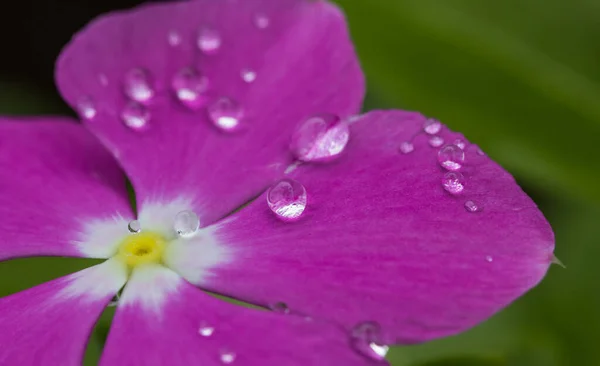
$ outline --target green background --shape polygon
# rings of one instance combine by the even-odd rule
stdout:
[[[369,82],[369,94],[365,108],[399,108],[417,110],[441,120],[455,130],[459,130],[512,173],[538,204],[555,230],[558,257],[567,265],[567,270],[554,265],[543,283],[492,319],[461,335],[416,346],[394,348],[388,356],[394,366],[509,365],[553,366],[564,365],[600,365],[600,284],[600,188],[600,0],[338,0],[348,16],[353,37]],[[90,265],[91,261],[53,258],[16,260],[0,263],[0,294],[8,294]],[[0,114],[29,114],[62,112],[66,109],[51,89],[38,88],[35,81],[9,81],[10,69],[0,75]],[[109,308],[98,324],[86,355],[86,363],[92,365],[100,350],[112,312]]]

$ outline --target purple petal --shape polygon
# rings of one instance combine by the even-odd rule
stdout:
[[[186,282],[173,272],[163,267],[147,267],[134,272],[125,289],[110,331],[100,365],[191,365],[220,366],[229,364],[251,366],[310,366],[341,365],[350,366],[387,365],[363,356],[350,347],[347,334],[334,326],[301,317],[245,308],[224,302],[206,294]],[[149,283],[153,284],[152,288],[146,287]]]
[[[283,171],[292,158],[288,148],[293,130],[302,119],[317,113],[330,113],[347,116],[359,111],[364,89],[364,81],[348,34],[343,16],[337,8],[323,1],[293,0],[227,1],[198,0],[189,2],[146,5],[128,12],[115,13],[99,18],[76,36],[63,52],[57,64],[56,79],[62,94],[69,103],[80,112],[85,123],[118,158],[131,178],[142,206],[149,202],[167,202],[182,198],[194,201],[203,226],[213,222],[258,194]]]
[[[20,365],[24,366],[45,365],[77,366],[82,364],[86,343],[97,319],[111,299],[124,284],[126,277],[125,269],[111,261],[102,264],[7,297],[0,299],[0,365]]]
[[[344,325],[347,329],[364,322],[375,322],[381,326],[384,338],[389,344],[419,342],[460,332],[484,320],[517,298],[540,281],[551,263],[554,239],[550,226],[534,203],[517,185],[511,175],[487,157],[479,154],[476,145],[467,144],[461,170],[463,187],[460,193],[453,194],[444,189],[442,181],[447,172],[438,161],[438,148],[431,147],[422,128],[425,118],[418,113],[398,112],[371,112],[352,125],[349,145],[340,160],[328,165],[302,165],[288,175],[305,186],[308,204],[300,220],[292,223],[279,220],[269,208],[264,195],[217,227],[214,236],[232,253],[230,261],[211,270],[213,277],[202,285],[210,290],[257,304],[286,303],[292,311],[331,319]],[[435,136],[444,141],[453,141],[464,136],[444,129]],[[413,151],[402,153],[401,148],[406,141],[412,143]],[[468,201],[477,203],[478,209],[474,211]]]
[[[0,119],[0,260],[33,255],[55,255],[97,257],[93,252],[79,246],[87,224],[104,219],[112,221],[113,217],[120,216],[127,218],[133,215],[128,201],[124,175],[113,158],[84,127],[66,119],[51,118],[14,120]]]

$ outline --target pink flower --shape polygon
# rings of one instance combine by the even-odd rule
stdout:
[[[80,114],[83,125],[65,118],[0,119],[0,259],[42,255],[106,258],[104,263],[0,300],[0,365],[80,365],[88,336],[103,308],[124,287],[100,365],[339,365],[350,366],[382,364],[388,345],[420,342],[462,332],[495,313],[542,280],[553,258],[554,237],[547,221],[510,175],[457,133],[415,112],[375,111],[358,117],[365,84],[340,10],[325,1],[291,0],[199,0],[187,2],[149,5],[100,17],[75,37],[60,56],[55,75],[62,96]],[[239,307],[205,294],[200,288],[274,310],[266,311]],[[126,188],[126,175],[135,189],[137,211],[131,209]]]

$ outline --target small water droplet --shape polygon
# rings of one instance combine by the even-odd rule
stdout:
[[[389,347],[383,344],[381,337],[381,329],[378,323],[374,322],[364,322],[355,326],[352,330],[350,336],[352,345],[354,349],[365,356],[378,361],[384,360],[388,352]]]
[[[309,118],[303,121],[295,131],[292,137],[292,142],[290,147],[292,151],[298,159],[307,162],[324,162],[332,160],[338,157],[344,151],[349,139],[349,126],[337,116],[330,114],[321,114]]]
[[[180,44],[181,42],[181,37],[178,32],[174,31],[170,31],[168,34],[168,41],[169,45],[174,46],[174,47]]]
[[[178,71],[173,77],[171,85],[179,101],[191,109],[197,109],[205,105],[207,100],[207,93],[209,86],[209,79],[195,69],[190,67],[186,67]]]
[[[233,132],[241,129],[241,121],[243,114],[243,109],[234,99],[223,97],[218,99],[210,105],[209,104],[208,111],[209,117],[216,127],[225,132]]]
[[[465,157],[465,153],[461,148],[456,145],[451,144],[445,146],[438,151],[438,161],[442,167],[448,170],[455,171],[461,169],[464,162]]]
[[[175,231],[179,236],[184,238],[188,238],[194,235],[199,230],[200,222],[199,217],[194,212],[187,210],[180,212],[175,216],[173,226]]]
[[[209,337],[213,335],[215,328],[204,323],[202,323],[198,331],[199,334],[204,337]]]
[[[424,122],[423,129],[427,134],[434,135],[438,133],[441,129],[441,124],[438,120],[432,119],[428,119]]]
[[[460,149],[464,150],[466,146],[466,144],[463,140],[459,139],[457,139],[454,141],[454,145],[458,146]]]
[[[307,203],[307,195],[305,187],[297,181],[290,179],[283,179],[272,186],[267,193],[267,202],[269,207],[276,215],[280,219],[284,221],[293,221],[299,219],[306,207]]]
[[[220,359],[222,363],[227,364],[232,364],[235,360],[236,359],[236,355],[233,351],[225,349],[220,351]]]
[[[137,220],[133,220],[128,223],[128,231],[131,233],[140,233],[141,231],[141,225],[139,221]]]
[[[414,151],[414,145],[410,142],[404,142],[400,144],[400,151],[405,154],[412,153],[410,152]]]
[[[442,137],[438,136],[432,136],[431,138],[430,136],[429,142],[430,146],[435,147],[439,147],[444,143],[444,139]]]
[[[199,31],[197,42],[198,47],[203,53],[208,54],[214,54],[220,49],[222,41],[219,33],[215,30],[208,28],[204,28]]]
[[[270,23],[270,19],[264,14],[260,13],[254,17],[254,23],[256,27],[260,29],[264,29],[268,27]]]
[[[448,172],[443,176],[442,181],[443,188],[447,191],[452,194],[457,194],[461,193],[464,189],[464,178],[462,174],[458,172]]]
[[[489,256],[485,256],[487,257],[485,258],[487,262],[491,262],[493,261],[493,257],[488,255]]]
[[[484,156],[485,154],[485,153],[481,148],[477,147],[476,149],[476,153],[481,156]]]
[[[109,83],[108,76],[102,73],[98,75],[98,79],[99,83],[103,86],[107,86]]]
[[[285,314],[289,314],[290,312],[290,310],[286,303],[282,302],[279,302],[272,304],[270,307],[271,310],[275,312]]]
[[[475,201],[469,200],[465,202],[464,206],[467,211],[472,213],[481,212],[483,209],[483,207]]]
[[[154,95],[154,91],[152,87],[149,73],[145,69],[135,68],[126,73],[124,80],[124,92],[129,98],[140,103],[146,103],[150,101]]]
[[[133,101],[126,104],[121,113],[121,117],[125,125],[133,130],[140,131],[145,130],[148,126],[148,122],[150,118],[150,115],[147,109],[142,105]]]
[[[248,83],[251,83],[255,81],[257,75],[256,72],[250,69],[245,69],[241,71],[241,76],[244,81]]]
[[[90,97],[85,97],[80,99],[77,105],[77,110],[81,118],[82,118],[89,121],[90,120],[94,119],[97,114],[97,111]]]

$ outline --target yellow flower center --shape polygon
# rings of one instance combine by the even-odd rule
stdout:
[[[125,262],[130,269],[141,265],[155,263],[161,263],[165,246],[167,242],[161,235],[150,232],[142,232],[129,235],[121,244],[118,253],[118,257]]]

